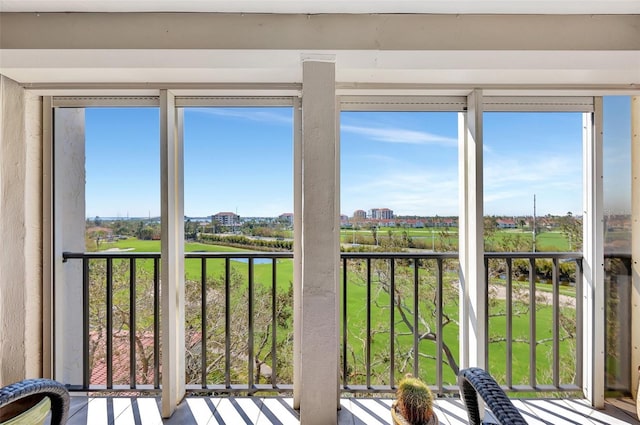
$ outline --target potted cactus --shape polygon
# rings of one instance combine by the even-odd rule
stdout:
[[[427,385],[419,379],[408,373],[398,384],[396,395],[396,401],[391,408],[391,413],[394,425],[438,425],[439,421],[433,409],[433,394]]]

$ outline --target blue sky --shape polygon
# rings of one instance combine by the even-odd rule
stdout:
[[[390,208],[398,215],[458,215],[458,114],[446,112],[342,112],[341,117],[341,212],[350,216],[355,209]],[[242,216],[275,216],[293,210],[293,137],[291,108],[187,108],[185,114],[185,214],[194,217],[207,216],[223,211],[233,211]],[[533,213],[533,194],[537,195],[537,214],[582,214],[582,113],[484,113],[484,181],[485,215],[524,215]],[[158,216],[160,211],[159,172],[159,114],[156,108],[95,108],[86,110],[86,217],[135,217]],[[605,199],[613,213],[628,210],[629,176],[629,97],[605,98]]]

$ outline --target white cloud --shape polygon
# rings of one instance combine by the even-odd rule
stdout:
[[[485,161],[484,176],[484,196],[485,212],[489,214],[522,214],[531,213],[533,194],[537,194],[538,198],[539,213],[563,214],[567,211],[578,211],[581,205],[582,183],[580,158],[567,158],[538,152],[535,156],[524,154],[517,158],[509,156],[497,157],[493,155]],[[349,177],[350,181],[343,181],[342,192],[342,212],[349,215],[355,210],[382,207],[391,208],[397,215],[458,215],[459,184],[456,166],[435,170],[434,168],[424,169],[405,162],[388,169],[376,168],[375,174],[365,173]]]
[[[534,185],[547,186],[559,184],[573,184],[573,182],[581,182],[581,165],[579,160],[571,161],[566,158],[554,157],[549,154],[537,154],[533,156],[524,153],[521,158],[503,157],[494,157],[485,161],[484,174],[485,191],[513,185]]]
[[[367,210],[373,208],[390,208],[398,215],[458,215],[458,185],[455,171],[448,173],[409,172],[403,172],[380,173],[374,180],[370,179],[353,184],[345,183],[341,190],[342,203],[341,209],[344,214],[351,215],[355,209]]]
[[[516,157],[512,156],[492,155],[486,157],[484,171],[484,196],[485,214],[532,214],[533,194],[537,196],[539,214],[563,214],[567,211],[578,211],[581,205],[582,189],[582,173],[580,152],[574,157],[565,157],[553,152],[523,152]]]
[[[410,144],[424,145],[435,144],[451,147],[457,147],[457,139],[433,134],[426,132],[402,129],[394,128],[377,128],[349,125],[342,124],[340,128],[343,131],[367,137],[373,140],[387,143]]]
[[[287,124],[291,125],[293,122],[292,114],[277,113],[272,111],[268,111],[263,108],[257,108],[243,107],[241,108],[215,107],[209,108],[194,108],[189,110],[196,112],[223,117],[236,118],[258,122],[277,124]]]

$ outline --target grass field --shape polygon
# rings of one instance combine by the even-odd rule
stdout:
[[[394,228],[379,228],[377,232],[378,243],[382,243],[392,237],[400,238],[404,235],[422,243],[426,249],[438,249],[444,244],[457,250],[458,228]],[[536,235],[536,251],[549,252],[564,252],[576,249],[562,232],[557,231],[541,232]],[[492,241],[497,246],[504,245],[506,241],[516,239],[530,251],[533,246],[533,237],[530,231],[523,231],[519,229],[504,229],[496,232],[486,244],[488,251],[492,250]],[[341,242],[347,244],[358,243],[375,244],[372,231],[367,229],[365,230],[341,229]]]
[[[366,346],[365,333],[367,317],[366,309],[367,291],[365,282],[350,282],[347,293],[348,323],[347,328],[351,373],[350,384],[364,384],[366,368]],[[372,377],[372,385],[384,385],[389,383],[390,313],[390,300],[387,294],[376,290],[378,283],[374,282],[372,286],[373,296],[370,303],[372,372],[378,377]],[[489,337],[493,340],[502,341],[489,343],[489,369],[493,375],[504,381],[506,375],[507,349],[504,339],[506,334],[505,301],[501,299],[492,299],[490,304]],[[535,350],[537,361],[536,376],[539,384],[552,384],[552,356],[551,327],[553,311],[550,305],[540,303],[536,312],[536,346]],[[513,358],[513,381],[515,385],[529,383],[529,370],[530,347],[529,343],[530,313],[520,305],[520,313],[514,316],[512,322]],[[444,278],[444,302],[445,325],[442,332],[443,341],[448,346],[457,362],[459,358],[458,296],[456,272],[447,272]],[[412,338],[409,326],[402,322],[399,309],[395,308],[395,334],[400,335],[396,342],[396,379],[413,370]],[[419,291],[420,333],[437,332],[433,305],[434,282],[422,277]],[[419,364],[420,377],[430,384],[436,385],[436,341],[424,339],[419,344],[420,359]],[[575,354],[574,340],[568,339],[559,344],[562,369],[561,383],[571,383],[575,369]],[[449,365],[443,364],[443,383],[451,385],[456,385],[456,377]],[[575,309],[563,307],[562,314],[575,325]],[[403,299],[410,310],[413,303],[413,297],[409,295]],[[446,317],[450,317],[453,321],[447,322]],[[413,321],[413,314],[408,318]]]
[[[152,241],[138,240],[134,238],[130,238],[112,243],[104,244],[101,249],[110,249],[131,250],[134,252],[160,252],[160,241]],[[251,251],[237,248],[199,243],[195,242],[187,242],[185,245],[185,252],[248,252]],[[278,277],[277,281],[279,287],[286,285],[292,280],[293,270],[293,265],[291,260],[285,259],[278,259],[277,262]],[[185,259],[185,277],[189,280],[200,280],[201,276],[201,263],[200,259]],[[254,276],[257,282],[264,282],[266,283],[271,281],[271,264],[262,264],[254,263]],[[207,262],[207,273],[209,277],[220,277],[224,272],[224,259],[209,259]],[[248,267],[246,263],[242,261],[232,260],[232,266],[246,277]],[[152,266],[150,262],[142,263],[150,272]]]

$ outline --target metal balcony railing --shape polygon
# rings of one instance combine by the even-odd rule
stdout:
[[[582,255],[578,253],[485,253],[485,280],[488,284],[488,296],[486,300],[487,321],[485,334],[488,362],[484,367],[497,377],[506,390],[519,392],[582,391],[582,363],[583,324],[582,285],[575,283],[583,280]],[[504,299],[504,307],[495,301]],[[526,374],[522,373],[524,369],[529,369]]]
[[[459,325],[460,301],[457,253],[341,253],[341,375],[343,392],[393,392],[395,382],[407,372],[423,378],[440,394],[456,391],[460,337]],[[192,252],[185,254],[186,283],[185,340],[188,390],[223,393],[286,392],[292,389],[292,292],[293,270],[292,253],[234,253]],[[507,390],[533,392],[580,391],[583,341],[581,291],[582,267],[581,253],[486,253],[485,258],[487,290],[487,368]],[[159,390],[161,378],[160,295],[160,253],[103,252],[99,253],[64,253],[64,261],[82,260],[83,316],[83,377],[81,390]]]
[[[455,381],[458,369],[457,345],[459,340],[458,323],[458,253],[342,253],[341,331],[342,390],[352,392],[393,392],[398,379],[407,373],[419,376],[436,388],[439,393],[458,390]]]
[[[64,252],[63,257],[64,262],[77,259],[82,261],[82,286],[83,299],[82,312],[83,346],[82,384],[72,386],[78,390],[140,390],[151,391],[160,389],[161,373],[160,306],[160,253],[103,252],[79,253]]]

